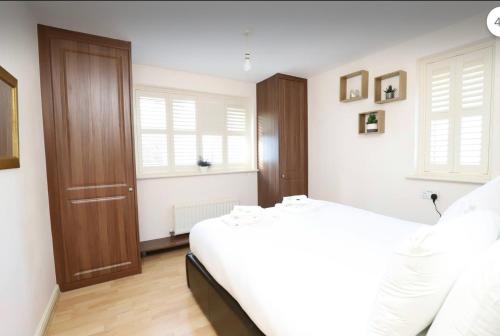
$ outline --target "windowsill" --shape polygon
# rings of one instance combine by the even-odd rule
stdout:
[[[181,172],[161,174],[162,173],[150,174],[146,174],[137,176],[137,180],[150,179],[175,178],[182,177],[205,176],[212,175],[240,174],[243,173],[254,173],[258,172],[258,169],[243,169],[241,170],[228,170],[201,172]]]
[[[450,182],[458,183],[479,184],[484,184],[490,180],[490,176],[484,175],[486,176],[450,176],[448,175],[444,176],[435,174],[431,175],[421,174],[415,174],[406,177],[406,179],[413,180],[425,180],[429,181]]]

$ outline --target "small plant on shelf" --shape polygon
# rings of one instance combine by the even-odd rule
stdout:
[[[384,91],[386,100],[389,99],[394,99],[395,97],[395,93],[397,90],[395,87],[394,89],[392,85],[389,85]]]
[[[207,172],[209,168],[210,168],[212,164],[209,161],[205,160],[200,156],[197,162],[197,164],[201,172]]]
[[[369,133],[378,132],[378,121],[376,115],[376,113],[370,113],[368,117],[366,123],[366,132]]]

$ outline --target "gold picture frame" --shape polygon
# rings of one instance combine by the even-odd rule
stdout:
[[[19,149],[19,136],[18,113],[18,80],[2,67],[0,65],[0,169],[20,168]]]

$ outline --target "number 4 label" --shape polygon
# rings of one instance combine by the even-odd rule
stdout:
[[[500,37],[500,7],[495,7],[497,8],[492,9],[488,15],[487,20],[487,26],[490,32],[494,35],[498,37]]]

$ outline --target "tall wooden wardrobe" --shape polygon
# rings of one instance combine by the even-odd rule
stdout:
[[[284,196],[303,194],[307,194],[308,183],[307,173],[307,79],[281,74],[277,74],[257,84],[257,116],[258,150],[258,202],[261,207],[270,207],[281,201]]]
[[[38,25],[39,49],[47,175],[53,243],[57,282],[63,291],[97,283],[141,272],[136,197],[136,183],[133,144],[131,100],[131,43],[127,42]]]

